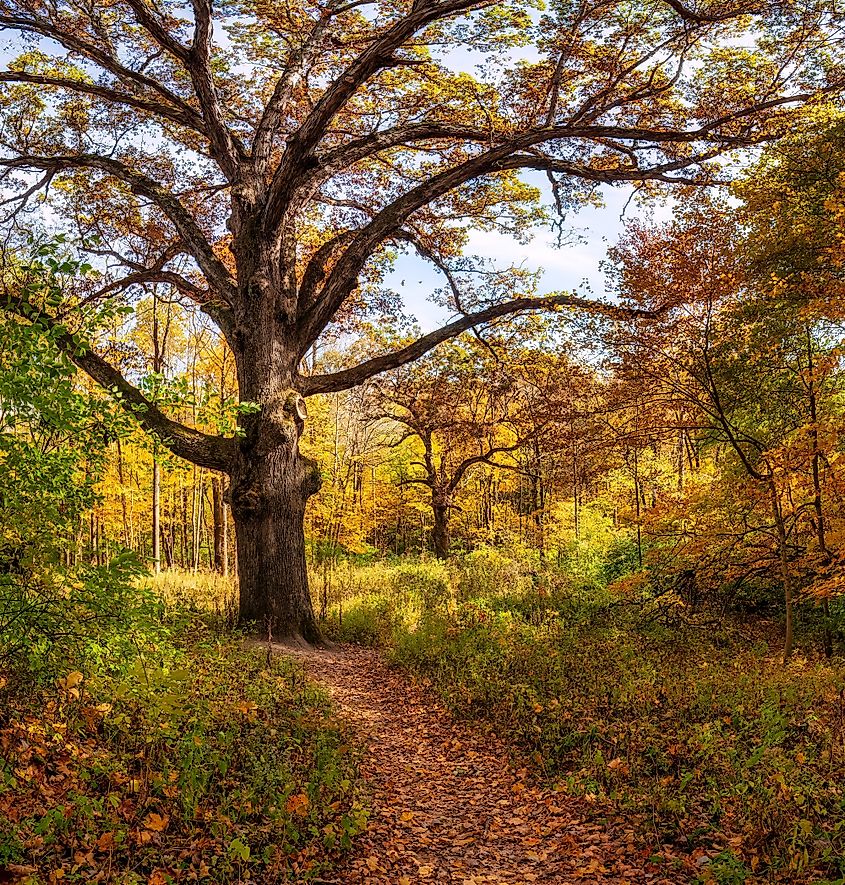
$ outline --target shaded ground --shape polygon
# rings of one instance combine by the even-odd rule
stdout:
[[[507,747],[483,731],[453,720],[449,713],[402,675],[389,669],[374,651],[350,647],[332,650],[283,650],[302,659],[313,677],[324,684],[366,747],[362,772],[372,791],[373,814],[366,834],[358,839],[358,848],[332,881],[349,885],[409,885],[413,883],[459,883],[465,885],[518,885],[525,883],[630,883],[690,883],[695,873],[687,869],[669,873],[650,864],[624,829],[589,820],[588,807],[563,793],[539,789],[525,770],[512,765]]]

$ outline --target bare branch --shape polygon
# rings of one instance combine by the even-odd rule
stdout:
[[[468,469],[478,464],[487,464],[493,466],[503,466],[497,464],[493,459],[493,455],[516,451],[527,442],[527,438],[518,440],[516,443],[506,446],[493,446],[485,453],[467,458],[456,467],[452,477],[448,483],[446,489],[447,494],[450,495],[454,492]]]

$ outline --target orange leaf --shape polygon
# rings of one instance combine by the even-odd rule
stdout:
[[[109,851],[115,848],[115,840],[113,832],[106,832],[99,837],[96,844],[99,851]]]
[[[169,822],[169,816],[151,812],[144,820],[144,827],[155,832],[163,832],[166,828]]]
[[[303,817],[307,815],[309,804],[309,799],[303,792],[289,797],[285,807],[287,812]]]

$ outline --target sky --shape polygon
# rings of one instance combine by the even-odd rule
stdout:
[[[671,217],[671,206],[660,203],[644,206],[631,199],[633,187],[626,185],[617,187],[604,186],[601,191],[604,206],[588,206],[569,214],[566,220],[566,229],[577,236],[558,248],[555,231],[540,228],[529,243],[522,243],[504,233],[475,231],[471,234],[464,254],[489,260],[499,269],[515,266],[542,271],[540,291],[569,291],[600,299],[608,294],[606,281],[601,266],[609,248],[615,244],[623,232],[626,220],[646,216],[661,220]],[[445,286],[445,279],[437,270],[414,255],[403,255],[397,260],[394,270],[387,276],[386,285],[402,294],[407,313],[415,316],[423,332],[434,330],[455,316],[429,300],[432,290]]]

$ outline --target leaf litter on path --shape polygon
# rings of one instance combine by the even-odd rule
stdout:
[[[349,885],[408,885],[419,883],[466,885],[528,885],[532,883],[634,885],[678,885],[693,880],[689,868],[669,871],[651,864],[647,851],[638,848],[624,827],[592,819],[588,805],[581,800],[536,784],[528,770],[512,762],[512,753],[502,741],[469,724],[455,721],[444,707],[400,673],[390,669],[374,650],[346,646],[327,650],[283,650],[302,659],[311,675],[326,687],[343,716],[366,746],[361,770],[371,793],[372,812],[368,827],[330,881]]]

